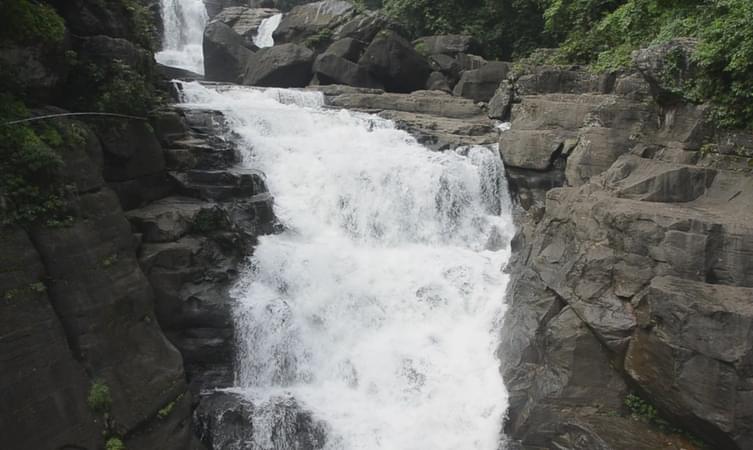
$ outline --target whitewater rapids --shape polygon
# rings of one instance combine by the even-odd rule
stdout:
[[[183,83],[183,108],[221,110],[243,155],[243,166],[264,171],[275,202],[275,212],[286,231],[261,238],[234,293],[239,366],[236,387],[257,405],[290,396],[327,426],[327,450],[498,450],[507,399],[496,354],[508,277],[500,271],[510,255],[509,243],[513,230],[503,166],[495,148],[473,147],[434,153],[386,120],[372,115],[323,108],[323,96],[318,92],[224,86],[207,87],[196,83]],[[281,448],[259,433],[254,449]]]

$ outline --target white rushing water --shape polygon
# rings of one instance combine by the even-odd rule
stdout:
[[[206,8],[203,0],[161,0],[161,10],[164,29],[162,50],[155,55],[156,61],[164,65],[184,69],[200,74],[204,74],[202,44],[204,27],[208,19]]]
[[[341,450],[498,450],[507,397],[495,357],[507,278],[500,270],[508,258],[512,225],[503,167],[495,150],[479,147],[432,153],[387,120],[364,114],[324,109],[320,93],[273,89],[264,91],[238,87],[207,88],[196,83],[186,83],[183,92],[186,107],[222,110],[244,155],[243,165],[265,171],[275,202],[275,211],[287,231],[261,238],[247,271],[233,293],[237,300],[236,323],[239,346],[238,389],[260,406],[279,396],[292,397],[328,427],[326,448]],[[252,449],[288,449],[286,445],[270,444],[269,433],[256,432]]]
[[[263,20],[259,26],[256,34],[253,39],[254,44],[260,48],[270,47],[274,45],[273,33],[278,27],[282,18],[282,14],[277,14]]]

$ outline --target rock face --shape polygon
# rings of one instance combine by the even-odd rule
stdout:
[[[223,22],[219,21],[212,21],[206,27],[204,33],[203,47],[204,57],[205,78],[210,81],[239,82],[247,66],[254,57],[254,53],[247,48],[247,43],[244,38]]]
[[[435,91],[418,91],[408,94],[385,93],[380,91],[350,89],[343,92],[336,92],[329,96],[329,104],[336,107],[360,110],[378,114],[383,117],[395,121],[397,126],[408,131],[422,143],[436,150],[453,148],[459,145],[492,144],[499,138],[495,126],[485,115],[481,108],[470,100],[454,97],[446,93]]]
[[[306,47],[295,44],[284,44],[262,49],[258,51],[248,66],[242,82],[247,85],[273,87],[302,87],[307,86],[312,77],[312,67],[315,55],[311,50]]]
[[[422,52],[431,55],[442,54],[452,56],[462,53],[468,53],[473,51],[474,43],[472,37],[467,35],[437,35],[422,37],[413,42],[414,46]]]
[[[506,79],[511,69],[511,63],[494,61],[486,64],[477,69],[463,71],[460,79],[454,89],[454,95],[463,97],[478,101],[488,102],[494,95],[501,82]]]
[[[276,43],[288,43],[292,42],[301,43],[307,38],[314,36],[326,30],[330,30],[354,16],[355,8],[350,2],[339,0],[323,0],[297,6],[288,13],[284,15],[278,27],[272,35]]]
[[[636,67],[649,83],[658,102],[663,103],[675,103],[681,100],[683,89],[688,81],[694,77],[698,69],[692,58],[698,44],[697,40],[686,38],[678,38],[665,43],[655,45],[634,52],[633,61]]]
[[[128,211],[127,216],[133,228],[141,237],[139,256],[140,264],[155,292],[155,310],[160,326],[182,354],[191,391],[196,395],[204,390],[231,386],[233,381],[234,351],[234,333],[229,292],[238,274],[238,267],[255,243],[258,235],[273,232],[275,224],[271,197],[267,191],[263,174],[257,171],[233,168],[241,158],[232,146],[218,137],[225,133],[222,116],[212,112],[190,111],[163,111],[157,124],[160,138],[166,148],[167,166],[176,188],[169,196],[140,208]]]
[[[325,425],[314,420],[309,412],[302,409],[294,399],[285,397],[273,398],[258,406],[239,394],[216,392],[203,399],[196,414],[202,440],[209,448],[217,449],[240,450],[248,448],[248,442],[263,442],[284,448],[304,450],[317,450],[325,447],[327,439],[327,430]],[[272,436],[275,442],[266,442]]]
[[[359,61],[359,65],[373,75],[377,80],[381,81],[387,90],[397,92],[410,92],[425,88],[427,80],[432,71],[427,61],[419,54],[415,50],[411,44],[394,32],[388,31],[383,31],[378,34],[367,48]]]
[[[237,34],[243,37],[248,45],[252,44],[259,27],[263,20],[280,13],[279,10],[272,8],[251,8],[240,6],[224,8],[218,15],[214,17],[213,21],[221,22],[228,26]]]
[[[316,59],[313,65],[313,72],[317,78],[319,84],[341,84],[358,87],[373,88],[382,88],[381,84],[373,78],[367,70],[355,63],[344,58],[328,52],[321,55]]]
[[[103,436],[119,435],[129,445],[145,448],[186,449],[196,444],[190,425],[191,407],[181,355],[165,337],[156,320],[154,309],[154,293],[136,258],[136,243],[117,196],[105,183],[123,173],[101,170],[115,154],[130,161],[135,157],[150,161],[150,148],[140,146],[154,139],[142,122],[133,126],[133,140],[108,141],[81,122],[59,122],[60,129],[76,129],[82,138],[57,149],[63,163],[60,176],[76,188],[75,195],[69,202],[72,223],[64,227],[32,226],[25,233],[15,229],[3,229],[3,243],[10,242],[11,257],[19,259],[3,271],[3,297],[12,309],[3,326],[3,348],[23,356],[12,358],[14,373],[3,373],[0,384],[8,408],[17,410],[1,428],[9,448],[56,448],[74,444],[89,448],[101,448]],[[110,399],[102,409],[94,410],[87,402],[91,385],[107,386]],[[27,322],[18,320],[33,312],[40,329],[30,330]],[[39,428],[40,421],[51,422],[46,432],[33,431],[29,427]],[[130,177],[140,174],[136,166],[124,168]],[[161,420],[157,413],[167,405],[173,405]],[[15,265],[24,260],[23,272]]]
[[[0,369],[0,397],[4,406],[0,421],[4,445],[11,449],[36,448],[59,448],[66,444],[76,445],[85,448],[96,448],[102,445],[101,427],[85,402],[90,383],[87,373],[68,346],[65,332],[53,308],[44,284],[45,272],[41,258],[24,230],[7,228],[2,230],[3,253],[0,257],[0,355],[3,363]]]
[[[537,68],[501,87],[501,97],[512,91],[511,129],[502,133],[499,149],[508,169],[508,178],[521,208],[518,234],[513,241],[513,257],[507,269],[512,275],[500,349],[501,370],[510,394],[509,416],[505,423],[506,433],[524,447],[618,449],[697,448],[693,442],[634,419],[625,402],[629,395],[654,406],[665,420],[707,442],[711,448],[745,449],[753,445],[749,390],[751,375],[749,365],[753,268],[746,257],[753,251],[753,179],[747,166],[748,144],[741,144],[736,154],[700,153],[701,142],[714,143],[716,149],[738,133],[712,132],[704,122],[704,106],[680,105],[657,107],[649,95],[650,76],[643,79],[632,74],[601,78],[569,69]],[[646,67],[661,65],[655,60]]]

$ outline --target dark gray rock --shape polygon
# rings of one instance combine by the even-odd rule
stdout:
[[[152,54],[147,50],[138,46],[129,40],[101,35],[82,38],[79,42],[77,51],[79,59],[93,64],[105,66],[112,63],[113,60],[118,60],[127,65],[142,75],[148,77],[152,72],[152,68],[154,63]]]
[[[281,12],[273,8],[250,8],[242,6],[232,6],[224,9],[212,19],[215,21],[221,22],[230,27],[237,34],[245,38],[247,45],[253,43],[253,39],[256,35],[259,27],[264,20]]]
[[[490,118],[504,121],[509,119],[512,105],[515,100],[514,86],[509,80],[503,80],[498,87],[488,105],[488,109],[487,113]]]
[[[141,234],[144,242],[151,242],[155,243],[175,241],[197,228],[201,229],[205,227],[205,222],[209,222],[207,226],[213,225],[216,218],[220,224],[225,222],[222,218],[222,213],[214,203],[187,197],[168,197],[139,209],[128,211],[127,216],[136,231]]]
[[[429,55],[429,61],[433,69],[440,72],[447,77],[448,81],[453,88],[460,77],[461,67],[456,58],[443,54]]]
[[[452,93],[448,79],[440,72],[434,71],[436,72],[432,72],[427,81],[426,88],[428,90],[434,90],[443,91],[448,93]]]
[[[461,71],[475,70],[482,67],[488,63],[483,57],[477,55],[462,53],[460,53],[455,56],[455,59]]]
[[[429,91],[417,91],[410,94],[382,93],[377,94],[369,93],[347,93],[339,95],[331,99],[330,104],[337,107],[364,110],[390,110],[430,115],[449,118],[464,119],[477,118],[483,116],[483,110],[470,100],[454,97],[444,93]]]
[[[719,286],[672,277],[658,277],[653,279],[647,291],[638,301],[637,315],[641,318],[641,330],[632,341],[626,359],[626,370],[632,379],[665,409],[689,428],[707,433],[708,438],[724,448],[748,448],[753,442],[753,432],[749,412],[753,401],[748,388],[753,381],[749,366],[753,346],[750,336],[753,325],[753,289],[728,286]]]
[[[165,168],[165,161],[161,146],[149,124],[144,121],[133,120],[125,122],[119,121],[117,126],[113,126],[113,122],[107,121],[96,121],[95,126],[96,132],[102,144],[102,149],[104,153],[104,177],[106,181],[123,181],[135,179],[164,172]]]
[[[507,78],[512,66],[510,63],[494,61],[486,64],[477,69],[463,71],[460,79],[454,89],[454,95],[471,99],[478,102],[488,102],[494,95],[500,83]]]
[[[516,73],[515,87],[520,95],[536,95],[557,93],[578,94],[606,94],[612,92],[615,81],[615,75],[609,74],[598,75],[582,70],[558,66],[536,66],[534,67],[524,67],[522,73]]]
[[[334,42],[326,49],[325,54],[333,55],[353,62],[357,62],[366,46],[364,42],[348,37],[337,40]]]
[[[327,441],[327,430],[325,425],[313,419],[310,413],[304,410],[294,399],[287,397],[272,398],[263,404],[254,404],[240,394],[225,392],[214,392],[203,397],[196,413],[201,439],[209,448],[227,450],[244,450],[249,442],[258,442],[266,436],[274,436],[274,445],[282,448],[300,450],[315,450],[324,448]]]
[[[219,21],[213,21],[208,23],[204,31],[203,46],[205,79],[210,81],[237,82],[241,79],[247,66],[254,58],[254,53],[248,48],[244,38],[227,25]]]
[[[417,50],[423,53],[431,55],[439,54],[443,54],[451,56],[455,56],[459,53],[469,53],[475,50],[475,44],[471,35],[435,35],[433,36],[427,36],[416,39],[413,43]]]
[[[336,41],[345,38],[351,38],[361,42],[368,43],[372,41],[380,31],[387,30],[395,31],[399,34],[404,35],[399,24],[379,11],[367,11],[357,15],[336,28],[333,36]]]
[[[66,336],[47,293],[44,282],[46,275],[41,259],[25,232],[16,228],[1,228],[0,235],[3,250],[0,254],[0,361],[0,396],[4,410],[0,417],[0,433],[3,437],[3,445],[9,449],[56,448],[73,445],[85,448],[100,448],[103,444],[100,433],[102,425],[85,404],[90,382],[84,368],[74,357],[68,345]]]
[[[315,55],[309,48],[295,44],[284,44],[259,50],[248,66],[242,82],[247,85],[274,87],[305,87],[312,78],[312,67]]]
[[[374,88],[381,88],[380,83],[372,77],[370,73],[361,66],[342,57],[337,56],[329,51],[317,57],[313,65],[313,71],[317,78],[320,84],[343,84],[357,87]]]
[[[32,231],[32,239],[42,258],[49,276],[48,290],[50,301],[61,321],[74,356],[79,359],[93,378],[101,380],[110,388],[112,398],[111,417],[127,432],[152,419],[158,410],[186,390],[185,379],[180,354],[165,338],[154,317],[152,288],[136,262],[133,235],[113,193],[105,188],[95,193],[79,196],[77,218],[70,227],[53,229],[41,228]],[[181,411],[185,419],[190,416],[190,411]]]
[[[693,60],[692,56],[698,44],[697,40],[689,38],[677,38],[667,42],[650,46],[636,51],[632,54],[634,64],[651,87],[652,94],[657,101],[662,104],[676,103],[682,99],[684,89],[689,81],[694,78],[698,70],[697,64]]]
[[[427,80],[432,71],[430,65],[421,55],[416,52],[410,43],[392,31],[383,31],[378,34],[367,48],[358,63],[371,73],[375,78],[383,83],[386,90],[397,92],[410,92],[424,88]]]
[[[45,103],[53,102],[59,95],[58,88],[61,82],[66,80],[68,69],[63,56],[70,47],[69,42],[65,41],[59,44],[51,46],[47,45],[21,46],[5,42],[0,45],[0,63],[10,76],[17,80],[22,81],[25,88],[25,95],[29,98]]]
[[[342,0],[323,0],[317,2],[300,5],[295,7],[289,12],[284,15],[278,28],[274,31],[273,36],[275,43],[303,43],[305,39],[319,34],[326,30],[333,30],[337,25],[345,22],[353,17],[355,13],[355,8],[353,4]]]

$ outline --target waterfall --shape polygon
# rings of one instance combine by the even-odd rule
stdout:
[[[265,171],[275,202],[275,210],[286,231],[261,238],[234,292],[239,364],[236,389],[259,406],[290,397],[327,426],[326,450],[498,450],[507,397],[495,352],[498,343],[507,276],[500,270],[509,257],[509,243],[513,229],[503,167],[495,148],[468,147],[446,152],[431,152],[391,122],[372,115],[323,108],[323,98],[318,92],[238,87],[209,87],[196,83],[183,84],[184,107],[222,111],[243,154],[243,165]],[[250,449],[293,449],[286,444],[268,442],[270,433],[261,431]],[[260,416],[254,427],[269,420]]]
[[[161,8],[164,30],[162,50],[155,55],[157,62],[164,65],[184,69],[200,74],[204,74],[202,42],[203,38],[203,31],[208,18],[207,12],[203,0],[161,0]]]
[[[277,14],[263,20],[260,25],[253,39],[254,44],[258,46],[259,48],[270,47],[274,45],[273,34],[281,22],[282,14]]]

